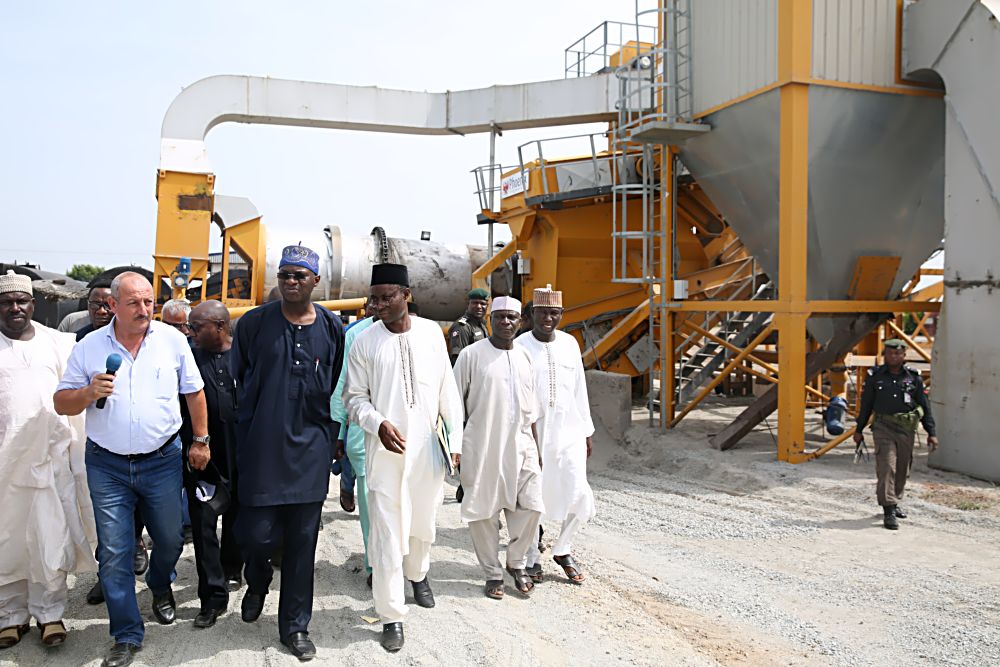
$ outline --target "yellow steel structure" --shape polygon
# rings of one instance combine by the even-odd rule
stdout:
[[[651,295],[645,286],[611,282],[612,260],[609,248],[614,203],[610,194],[575,196],[573,192],[560,192],[555,170],[561,165],[609,158],[608,152],[593,156],[551,159],[524,164],[530,183],[524,192],[502,198],[499,213],[483,210],[482,215],[509,226],[513,240],[472,274],[475,286],[485,287],[489,274],[517,254],[528,268],[522,279],[520,299],[530,301],[532,289],[551,284],[562,290],[565,308],[562,324],[580,338],[585,366],[637,377],[643,375],[623,353],[648,331],[650,307],[659,311],[664,323],[655,332],[657,348],[670,357],[669,362],[659,361],[667,377],[662,381],[673,382],[673,349],[677,342],[670,344],[675,319],[683,322],[689,317],[666,309],[673,294],[673,281],[669,278]],[[733,296],[732,289],[743,289],[748,297],[749,278],[755,270],[750,256],[697,183],[689,182],[678,187],[676,207],[685,220],[677,229],[677,272],[690,283],[689,299]],[[659,232],[668,242],[658,243],[656,259],[663,276],[670,276],[670,253],[659,248],[669,248],[673,232],[669,206],[655,206]],[[673,180],[673,150],[668,147],[656,153],[657,177],[666,189]],[[627,261],[629,274],[637,276],[642,274],[642,261],[637,252],[630,252]],[[673,397],[661,404],[662,418],[669,420],[674,412]],[[559,196],[557,206],[542,195]]]
[[[264,299],[264,272],[266,261],[266,228],[259,217],[226,227],[217,217],[213,218],[214,207],[214,175],[159,170],[157,176],[157,219],[153,283],[157,302],[161,303],[169,298],[190,298],[193,302],[215,297],[236,312],[262,303]],[[213,219],[221,228],[223,241],[220,289],[217,293],[208,289],[210,240]],[[190,273],[187,277],[187,283],[200,284],[194,294],[186,283],[177,285],[173,281],[180,258],[190,258]],[[246,277],[238,279],[231,274],[230,252],[240,255],[246,264]]]
[[[928,302],[942,293],[939,283],[909,295],[909,301],[885,300],[899,264],[899,257],[861,257],[858,262],[849,300],[808,300],[807,291],[809,160],[809,86],[831,86],[898,94],[939,96],[941,92],[902,86],[910,82],[897,81],[899,88],[816,80],[812,75],[813,2],[802,0],[778,0],[778,73],[777,82],[697,114],[699,118],[775,89],[780,93],[779,214],[778,293],[775,301],[741,300],[716,301],[708,292],[712,287],[729,285],[729,270],[734,280],[754,270],[735,263],[710,267],[700,275],[706,289],[705,299],[667,303],[661,315],[663,328],[675,337],[685,328],[729,348],[735,355],[726,367],[674,418],[671,391],[662,391],[661,422],[673,427],[732,370],[747,359],[771,372],[781,369],[778,385],[778,460],[796,463],[816,458],[847,439],[842,436],[813,452],[805,452],[806,393],[825,398],[819,390],[807,385],[806,366],[808,347],[806,323],[811,314],[905,313],[923,313],[917,329],[921,332],[928,314],[940,310],[940,303]],[[684,319],[692,313],[773,312],[772,326],[777,333],[777,369],[753,355],[755,345],[764,339],[762,335],[741,351],[702,328]],[[662,344],[666,387],[673,387],[674,345]],[[877,354],[880,336],[874,331],[859,346],[861,353]],[[928,353],[913,340],[905,338],[924,360],[930,359]],[[749,373],[773,383],[776,377],[749,368]],[[906,336],[897,324],[886,324],[896,336]],[[678,220],[686,224],[691,223],[679,206]],[[680,239],[670,239],[669,232],[664,237],[675,243],[683,257]],[[843,383],[834,380],[832,390]],[[673,292],[666,290],[665,299]]]
[[[324,301],[317,301],[316,304],[334,311],[351,311],[362,310],[366,306],[367,298],[354,298],[352,299],[344,299]],[[239,317],[258,306],[256,305],[246,305],[248,306],[229,307],[230,317]]]
[[[231,307],[250,306],[263,303],[264,297],[264,280],[263,273],[266,263],[266,229],[259,217],[223,229],[222,270],[222,291],[220,299],[224,304]],[[231,250],[240,255],[247,264],[247,277],[249,284],[246,290],[231,290],[230,267],[229,259]]]
[[[185,296],[187,286],[173,287],[167,285],[181,258],[186,257],[191,259],[190,281],[201,280],[203,298],[208,275],[209,234],[214,206],[214,175],[176,172],[159,170],[157,174],[156,195],[158,203],[154,261],[154,292],[159,302],[165,300],[165,296],[180,298]]]

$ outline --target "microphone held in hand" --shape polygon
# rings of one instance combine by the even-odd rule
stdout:
[[[113,353],[107,357],[106,364],[106,373],[114,376],[120,367],[123,361],[121,355]],[[104,409],[107,401],[107,397],[101,397],[96,403],[96,409]]]

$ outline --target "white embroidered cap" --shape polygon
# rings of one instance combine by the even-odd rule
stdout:
[[[499,311],[512,311],[520,315],[522,308],[521,302],[514,298],[509,296],[498,296],[500,297],[495,297],[491,304],[490,309],[491,313]]]
[[[19,292],[24,292],[28,294],[33,294],[31,278],[28,276],[17,274],[12,270],[8,270],[6,275],[0,275],[0,293]]]

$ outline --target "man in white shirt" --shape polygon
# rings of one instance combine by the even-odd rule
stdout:
[[[184,394],[192,420],[194,437],[189,459],[193,468],[203,470],[210,458],[203,381],[185,336],[167,325],[153,321],[154,302],[152,285],[140,274],[125,271],[111,282],[111,299],[115,316],[110,324],[84,338],[75,346],[53,399],[58,414],[77,415],[86,410],[86,456],[87,478],[97,526],[99,571],[115,643],[103,664],[107,667],[128,666],[144,639],[144,625],[137,604],[132,563],[135,547],[133,512],[138,505],[154,544],[145,580],[153,595],[153,615],[163,625],[175,620],[175,604],[171,589],[174,568],[183,547],[180,495],[182,483],[181,443],[177,436],[182,422],[177,395]],[[121,360],[116,375],[106,372],[113,359]]]

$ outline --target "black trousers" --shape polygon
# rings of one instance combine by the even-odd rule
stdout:
[[[245,561],[245,576],[250,593],[266,594],[274,574],[269,560],[279,546],[283,547],[281,567],[281,585],[278,616],[279,636],[283,641],[295,632],[307,632],[312,613],[315,556],[323,502],[257,507],[241,507],[236,525],[237,534]]]
[[[198,594],[202,609],[226,609],[229,597],[227,579],[228,575],[237,575],[242,571],[243,563],[241,551],[235,535],[234,526],[238,513],[236,494],[234,492],[230,506],[222,516],[221,541],[218,532],[219,516],[205,503],[196,498],[194,486],[187,485],[188,506],[191,520],[192,540],[198,577]]]

